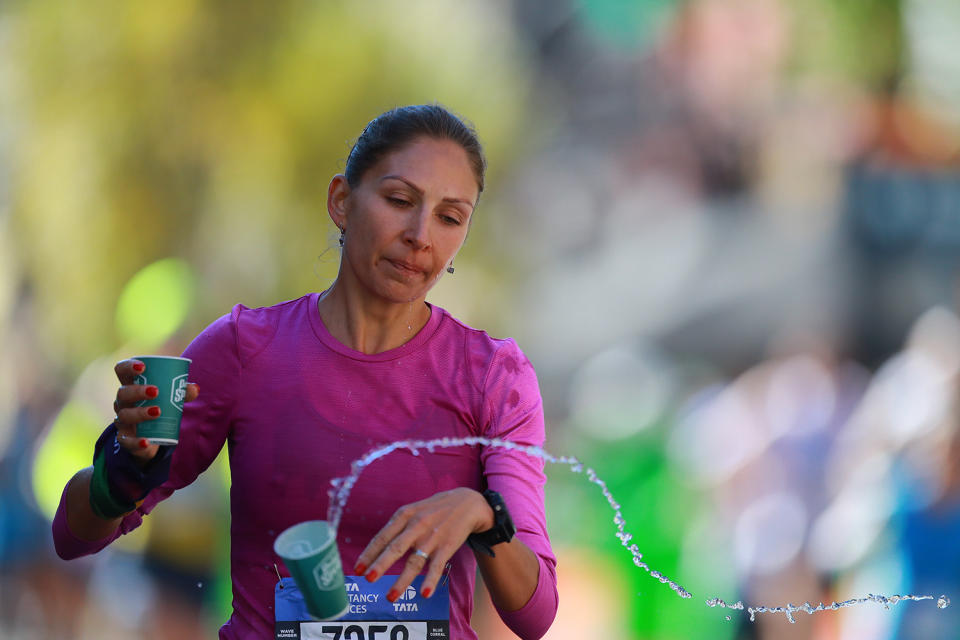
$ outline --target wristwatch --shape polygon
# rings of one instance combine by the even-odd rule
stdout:
[[[494,516],[494,525],[491,529],[468,536],[467,542],[474,551],[484,553],[492,557],[496,557],[492,546],[505,542],[509,542],[513,537],[516,530],[505,503],[501,495],[494,491],[487,489],[482,494],[492,508]]]

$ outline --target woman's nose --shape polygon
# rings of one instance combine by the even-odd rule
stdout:
[[[411,216],[404,234],[404,241],[412,247],[419,250],[430,245],[426,212],[420,211]]]

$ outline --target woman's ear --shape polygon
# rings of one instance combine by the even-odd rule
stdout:
[[[350,188],[345,176],[342,174],[336,174],[331,180],[328,189],[327,207],[330,218],[339,229],[345,230],[347,222],[347,200],[350,194]]]

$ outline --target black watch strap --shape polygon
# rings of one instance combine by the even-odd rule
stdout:
[[[487,489],[482,494],[492,508],[494,516],[494,525],[491,529],[481,532],[472,534],[466,539],[469,546],[476,552],[495,557],[493,546],[512,540],[516,531],[514,525],[502,496],[497,492]]]

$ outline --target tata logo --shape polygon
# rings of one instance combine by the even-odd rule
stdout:
[[[338,555],[335,553],[331,553],[324,557],[313,571],[313,574],[317,585],[320,590],[328,591],[338,586],[339,582],[339,575],[342,571]]]
[[[187,390],[187,374],[182,374],[182,375],[175,377],[172,382],[171,397],[170,401],[176,409],[182,412]]]
[[[417,590],[412,586],[408,586],[404,592],[404,593],[399,596],[396,600],[414,600],[417,595]]]

